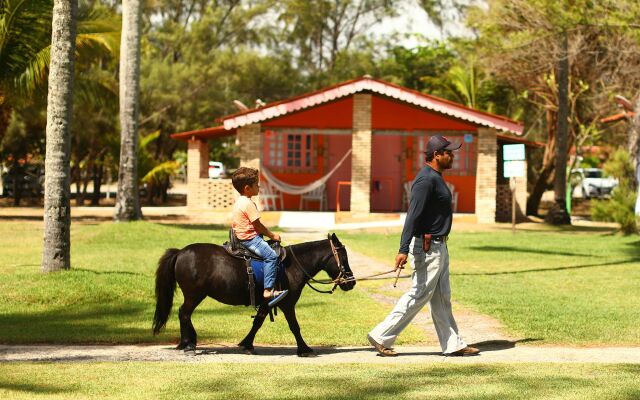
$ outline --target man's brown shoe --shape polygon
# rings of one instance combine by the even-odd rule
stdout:
[[[368,339],[371,344],[378,352],[380,356],[387,357],[393,357],[397,356],[397,353],[393,350],[389,348],[384,347],[383,345],[377,342],[369,335],[368,334]]]
[[[477,355],[481,352],[480,351],[479,349],[472,347],[468,346],[464,348],[454,352],[447,354],[444,355],[448,356],[464,356]]]

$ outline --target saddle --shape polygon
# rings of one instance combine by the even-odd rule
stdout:
[[[223,243],[222,247],[233,257],[245,260],[246,268],[248,276],[248,286],[251,306],[256,309],[255,293],[255,289],[257,281],[256,276],[256,272],[261,276],[258,286],[262,286],[263,273],[262,266],[264,259],[245,247],[242,243],[236,236],[232,229],[229,229],[229,242]],[[278,286],[283,274],[280,267],[286,256],[286,252],[279,242],[268,240],[268,245],[275,251],[278,256],[277,281]],[[273,322],[273,317],[270,310],[269,312]],[[254,271],[254,269],[261,268],[259,271]]]
[[[250,259],[261,261],[264,259],[245,247],[242,243],[236,236],[232,228],[229,231],[229,240],[222,245],[228,254],[236,258],[240,258],[245,260]],[[279,242],[270,240],[266,241],[271,248],[275,251],[279,259],[279,264],[286,259],[286,252]]]

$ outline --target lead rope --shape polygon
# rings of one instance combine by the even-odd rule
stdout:
[[[337,285],[354,281],[375,280],[390,279],[394,277],[380,277],[397,271],[394,269],[379,273],[357,278],[353,276],[345,278],[342,277],[343,273],[341,269],[339,277],[331,280],[318,280],[312,277],[302,266],[291,246],[289,248],[298,268],[302,271],[309,280],[319,284],[334,284],[334,288],[329,291],[325,291],[317,289],[311,285],[308,280],[306,283],[310,288],[319,293],[331,294],[336,290]],[[411,278],[411,275],[403,275],[398,278]]]

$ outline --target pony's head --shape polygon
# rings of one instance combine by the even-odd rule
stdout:
[[[353,289],[356,283],[349,265],[347,253],[346,249],[335,234],[328,234],[328,239],[333,254],[325,269],[331,278],[335,280],[339,278],[339,286],[342,290],[347,291]]]

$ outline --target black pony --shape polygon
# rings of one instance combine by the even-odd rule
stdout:
[[[196,307],[208,296],[222,303],[232,305],[250,305],[248,278],[245,261],[229,255],[223,247],[214,244],[196,243],[179,250],[174,248],[168,249],[160,259],[156,275],[156,307],[153,324],[153,331],[155,335],[165,326],[171,310],[176,283],[180,286],[184,296],[184,302],[179,310],[181,339],[177,348],[192,352],[196,349],[197,335],[191,321],[191,316]],[[303,243],[285,247],[287,257],[283,262],[285,273],[281,284],[283,289],[288,289],[289,293],[277,306],[284,314],[297,343],[297,356],[313,356],[313,351],[305,342],[300,333],[300,329],[295,312],[295,306],[305,285],[321,270],[325,270],[332,279],[345,291],[351,290],[355,285],[348,261],[346,249],[334,234],[323,240]],[[267,314],[267,305],[262,305],[255,318],[251,330],[238,345],[249,353],[254,354],[253,341]],[[262,302],[262,285],[256,285],[256,305]]]

